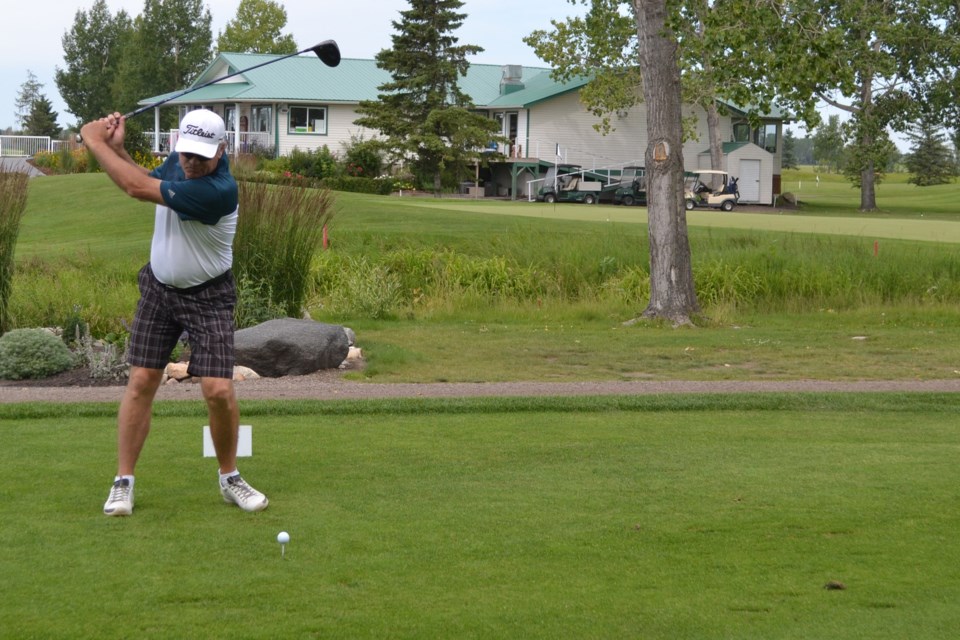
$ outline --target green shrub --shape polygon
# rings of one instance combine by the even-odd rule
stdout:
[[[55,152],[40,152],[34,155],[33,161],[36,166],[54,173],[59,174],[87,173],[89,168],[89,157],[85,147],[70,148],[65,146]]]
[[[74,328],[75,335],[74,350],[76,361],[89,367],[91,379],[124,380],[128,375],[128,358],[127,345],[130,335],[112,336],[108,339],[97,341],[87,332],[85,324]]]
[[[324,178],[320,182],[320,186],[333,191],[337,191],[361,193],[380,195],[388,195],[392,192],[394,181],[390,178],[376,178],[344,176]]]
[[[61,339],[45,329],[17,329],[0,336],[0,378],[14,380],[44,378],[69,369],[75,364],[75,357]]]
[[[289,172],[309,178],[323,178],[332,177],[342,172],[336,157],[325,144],[321,149],[313,150],[302,150],[295,147],[288,156]]]
[[[351,176],[366,177],[376,177],[381,174],[383,167],[383,159],[380,149],[382,144],[375,140],[364,140],[362,136],[353,136],[350,143],[346,145],[345,156],[346,173]]]
[[[258,168],[259,170],[264,172],[282,175],[291,171],[290,160],[288,156],[283,156],[276,158],[264,159],[259,163]]]
[[[240,329],[250,327],[274,319],[287,317],[286,308],[276,298],[269,282],[262,280],[256,280],[244,274],[237,283],[237,300],[234,316],[236,329]]]

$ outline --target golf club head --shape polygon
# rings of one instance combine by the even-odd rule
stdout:
[[[341,54],[337,43],[333,40],[326,40],[309,49],[314,52],[320,59],[325,64],[330,67],[334,67],[338,66],[341,60]]]

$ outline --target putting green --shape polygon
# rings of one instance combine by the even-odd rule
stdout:
[[[717,210],[697,210],[687,213],[688,225],[692,227],[709,227],[853,236],[880,239],[884,238],[949,243],[960,243],[960,222],[940,220],[874,218],[866,216],[848,217],[826,217],[793,215],[770,208],[769,212],[721,212]],[[453,201],[449,200],[432,201],[424,198],[398,198],[396,202],[403,205],[488,214],[534,217],[550,219],[647,224],[647,212],[646,208],[605,205],[591,206],[571,203],[553,204],[518,202]]]

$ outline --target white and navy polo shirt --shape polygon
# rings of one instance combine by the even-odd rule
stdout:
[[[165,205],[156,205],[154,234],[152,241],[150,262],[155,277],[162,283],[179,288],[187,288],[204,283],[226,272],[232,265],[233,243],[238,217],[238,190],[236,182],[230,172],[227,156],[223,154],[214,173],[200,178],[187,180],[179,162],[178,153],[172,152],[162,165],[150,172],[151,176],[161,180],[161,191]]]

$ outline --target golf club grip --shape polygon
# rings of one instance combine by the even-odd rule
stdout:
[[[138,115],[153,107],[153,105],[148,105],[127,113],[122,116],[125,119]],[[83,142],[82,136],[78,132],[75,137],[76,144],[82,144]]]

